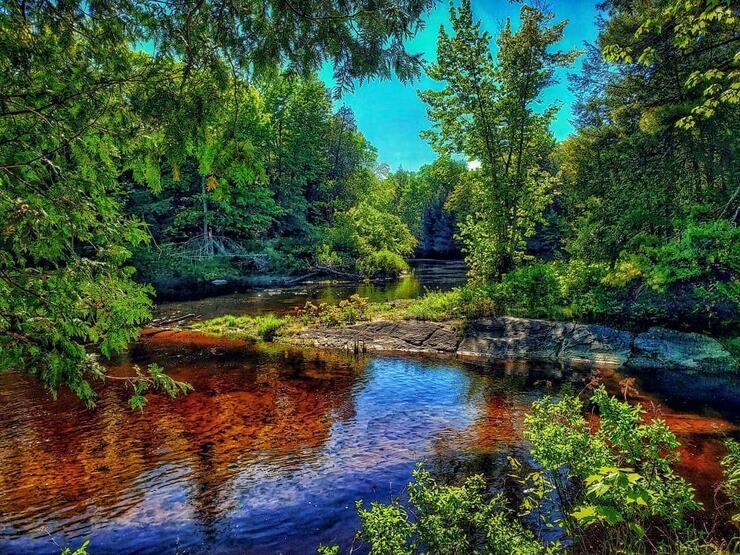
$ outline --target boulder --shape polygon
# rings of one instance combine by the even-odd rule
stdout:
[[[737,371],[737,366],[735,361],[719,342],[707,336],[695,333],[680,332],[658,327],[652,327],[646,332],[638,335],[635,339],[631,355],[626,363],[630,367],[642,369],[665,369],[690,370],[708,373],[721,373]]]
[[[559,356],[561,360],[574,363],[590,363],[600,365],[622,366],[629,358],[634,337],[632,333],[598,325],[589,325],[575,324],[565,336]]]
[[[458,349],[458,354],[468,356],[481,356],[496,360],[517,359],[557,360],[564,338],[573,326],[571,324],[541,320],[507,317],[479,319],[471,323],[466,330],[463,340]]]

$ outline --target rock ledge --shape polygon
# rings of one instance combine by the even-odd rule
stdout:
[[[313,328],[285,338],[290,343],[306,344],[316,347],[360,352],[373,351],[431,353],[445,353],[496,360],[526,360],[630,367],[644,370],[671,369],[709,373],[725,373],[738,371],[736,362],[720,343],[710,337],[694,333],[686,333],[660,328],[653,328],[638,335],[604,326],[566,323],[524,318],[502,317],[473,320],[463,331],[450,322],[400,321],[377,321],[336,328]]]

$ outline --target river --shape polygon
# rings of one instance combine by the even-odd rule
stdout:
[[[88,410],[66,393],[55,402],[25,377],[10,373],[0,374],[0,553],[59,553],[59,547],[91,540],[91,553],[313,553],[319,543],[351,546],[357,523],[355,499],[386,501],[401,493],[417,461],[422,461],[441,479],[452,481],[474,472],[485,472],[494,488],[504,479],[510,454],[526,460],[527,447],[521,439],[523,419],[533,401],[557,390],[564,380],[580,385],[585,375],[542,364],[472,365],[450,358],[375,356],[356,358],[343,354],[287,348],[257,348],[244,342],[215,339],[190,332],[163,332],[144,335],[125,355],[109,363],[111,373],[125,376],[134,364],[158,362],[178,379],[190,382],[196,390],[186,397],[172,400],[153,393],[143,413],[128,409],[126,388],[117,382],[101,389],[97,408]],[[683,394],[676,379],[639,379],[637,400],[665,419],[682,441],[680,472],[694,483],[699,497],[711,511],[714,490],[721,476],[717,460],[722,454],[722,436],[737,433],[738,412],[724,409],[727,384],[692,378],[693,399]],[[194,312],[212,317],[224,310],[245,313],[289,308],[312,297],[329,301],[351,294],[356,288],[311,286],[289,291],[241,295],[160,306],[161,313]],[[412,296],[425,288],[418,275],[394,293],[390,284],[371,291],[377,296]],[[604,381],[616,393],[621,374],[604,370]],[[428,278],[426,287],[450,287],[449,274],[439,284]]]

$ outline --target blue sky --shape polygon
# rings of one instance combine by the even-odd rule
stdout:
[[[356,87],[354,92],[345,94],[337,105],[348,104],[355,113],[359,129],[378,149],[379,161],[386,162],[394,170],[400,166],[411,171],[434,160],[436,156],[426,142],[419,138],[419,133],[431,126],[426,116],[424,105],[416,94],[416,90],[434,87],[436,83],[425,77],[406,86],[396,80],[384,81],[375,80]],[[549,3],[556,16],[556,21],[570,20],[559,48],[582,48],[585,41],[594,42],[597,34],[596,25],[597,10],[594,1],[573,0],[556,0]],[[568,90],[566,75],[579,69],[580,59],[571,69],[558,72],[559,83],[547,89],[541,98],[544,103],[561,102],[562,106],[551,129],[559,140],[566,137],[573,131],[571,107],[574,98]],[[440,24],[449,28],[449,5],[447,0],[441,0],[433,11],[425,17],[426,28],[408,43],[410,52],[424,52],[426,60],[433,61],[436,55],[436,40]],[[506,18],[511,16],[515,29],[520,6],[505,0],[471,0],[475,16],[482,21],[482,27],[495,37]],[[330,68],[326,68],[321,75],[328,85],[333,85]]]

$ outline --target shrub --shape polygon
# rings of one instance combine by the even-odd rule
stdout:
[[[699,507],[688,484],[674,473],[678,442],[662,420],[645,421],[642,407],[619,401],[601,386],[594,391],[590,400],[600,417],[598,429],[584,417],[584,404],[578,396],[566,393],[558,401],[548,397],[533,404],[532,412],[525,420],[525,438],[530,441],[534,469],[524,475],[522,464],[512,459],[513,477],[523,485],[522,519],[536,516],[549,527],[560,526],[569,536],[567,553],[714,553],[719,552],[701,533],[684,522],[685,513]],[[357,503],[361,524],[359,537],[369,544],[371,554],[463,553],[482,554],[515,554],[560,553],[566,549],[558,543],[543,544],[508,507],[504,495],[488,493],[483,475],[472,476],[461,485],[442,485],[418,465],[408,489],[408,505],[395,500],[387,504],[373,502],[368,509]],[[729,442],[730,453],[723,461],[727,477],[727,494],[737,502],[740,448],[736,442]]]
[[[491,495],[487,492],[485,479],[480,475],[470,477],[460,486],[440,485],[421,465],[413,473],[414,481],[408,485],[408,509],[398,499],[387,504],[372,502],[369,508],[364,508],[362,502],[356,502],[362,524],[358,536],[370,546],[370,555],[411,555],[419,553],[451,554],[456,553],[484,553],[494,555],[556,553],[558,548],[556,544],[548,548],[539,543],[533,533],[522,526],[507,507],[503,495]],[[326,548],[322,548],[322,553],[339,553]]]
[[[552,265],[540,263],[527,266],[511,271],[505,275],[500,283],[495,285],[492,290],[492,298],[495,305],[499,308],[499,312],[506,313],[514,316],[548,318],[558,317],[561,312],[562,296],[558,279]]]
[[[457,315],[461,315],[461,305],[460,290],[456,289],[448,292],[436,291],[429,291],[423,296],[412,301],[405,310],[405,317],[412,319],[423,320],[444,320],[453,318]]]
[[[740,443],[731,439],[724,442],[728,450],[728,454],[721,460],[721,464],[725,478],[723,489],[736,511],[732,518],[733,522],[740,523]]]
[[[582,404],[577,397],[568,394],[556,403],[548,397],[533,404],[532,414],[525,419],[525,438],[532,443],[531,455],[534,462],[541,467],[522,480],[526,484],[544,484],[544,487],[529,489],[537,494],[527,499],[524,508],[529,511],[550,507],[551,518],[561,524],[570,536],[598,550],[597,545],[617,545],[629,552],[644,541],[646,535],[663,542],[674,542],[684,528],[684,516],[688,511],[700,508],[700,504],[694,500],[692,488],[673,472],[678,458],[676,437],[661,419],[644,421],[642,406],[622,402],[608,394],[601,385],[590,398],[600,417],[598,431],[592,431],[582,414]]]
[[[391,277],[396,278],[408,270],[408,265],[404,259],[398,254],[385,249],[372,253],[357,260],[356,265],[357,271],[362,275],[368,278],[381,277]]]
[[[329,326],[351,325],[363,320],[367,320],[368,299],[359,295],[355,294],[348,299],[343,300],[336,304],[322,303],[316,305],[308,301],[302,309],[297,309],[296,313],[305,324],[317,324]]]

